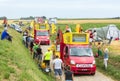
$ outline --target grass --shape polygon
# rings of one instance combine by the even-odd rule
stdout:
[[[14,30],[9,28],[8,31],[13,37],[13,41],[12,43],[6,40],[0,40],[0,81],[5,81],[3,80],[8,81],[54,81],[54,79],[52,77],[45,74],[39,70],[37,65],[32,58],[32,56],[30,54],[28,49],[26,48],[25,47],[22,43],[22,35]],[[1,33],[3,29],[1,25],[0,27],[0,31]]]
[[[107,75],[112,77],[114,80],[119,81],[120,79],[120,55],[116,56],[113,56],[111,54],[108,62],[108,67],[106,71],[103,64],[103,59],[97,58],[96,59],[97,64],[96,62],[97,65],[97,68],[102,72]]]

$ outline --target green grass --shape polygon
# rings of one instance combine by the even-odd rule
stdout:
[[[8,31],[13,37],[13,41],[12,43],[6,40],[0,40],[0,81],[5,81],[3,80],[8,81],[54,81],[54,79],[52,77],[45,74],[39,70],[37,65],[30,54],[28,49],[26,48],[25,47],[22,43],[22,34],[19,33],[12,29],[8,29]],[[3,29],[1,25],[0,27],[0,31],[1,33]]]
[[[106,71],[103,64],[103,59],[97,58],[96,59],[97,64],[96,62],[97,65],[97,68],[102,72],[107,75],[112,77],[114,80],[119,81],[120,79],[120,56],[112,56],[111,54],[108,62],[108,67]]]

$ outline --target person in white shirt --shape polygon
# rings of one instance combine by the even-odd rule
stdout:
[[[66,26],[66,32],[71,32],[71,28],[67,25]]]
[[[61,80],[62,76],[61,78],[62,74],[62,69],[63,63],[61,59],[60,60],[59,56],[55,56],[57,57],[53,60],[53,67],[56,79],[59,74]]]
[[[95,42],[97,39],[97,34],[96,30],[94,30],[93,35],[93,40],[95,46]]]

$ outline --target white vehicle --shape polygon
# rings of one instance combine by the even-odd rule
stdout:
[[[10,25],[10,27],[21,33],[22,33],[22,28],[18,25],[13,23],[13,24]]]
[[[51,23],[57,24],[57,19],[55,18],[49,18],[49,24],[53,24]]]

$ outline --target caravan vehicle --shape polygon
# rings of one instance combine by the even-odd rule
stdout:
[[[41,42],[39,43],[42,44],[49,45],[50,43],[49,30],[49,25],[48,24],[44,24],[43,22],[43,24],[39,23],[36,23],[34,26],[34,31],[33,29],[32,35],[34,39],[35,42],[37,43]]]
[[[75,33],[71,32],[65,33],[63,35],[62,31],[59,31],[58,34],[59,34],[58,37],[60,39],[55,41],[58,42],[59,40],[59,44],[56,45],[59,46],[60,46],[60,57],[63,61],[65,65],[66,66],[70,66],[71,70],[74,74],[90,74],[94,75],[96,71],[96,68],[95,59],[93,55],[92,49],[89,45],[89,34],[87,33]]]

